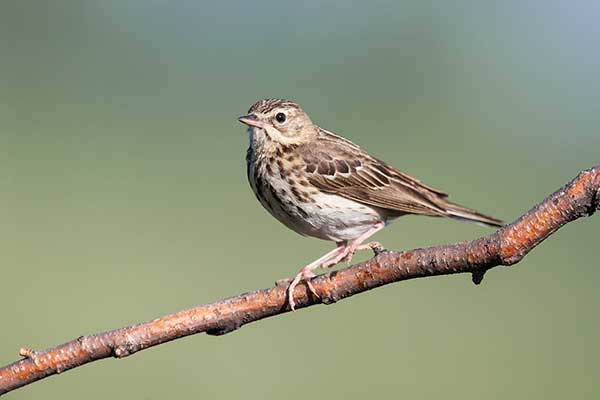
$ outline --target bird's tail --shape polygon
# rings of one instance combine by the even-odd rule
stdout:
[[[505,224],[502,220],[483,214],[471,209],[453,203],[447,202],[444,206],[448,216],[455,219],[464,221],[473,222],[481,225],[495,227],[501,227],[505,225]]]

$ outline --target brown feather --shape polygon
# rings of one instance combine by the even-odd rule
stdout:
[[[306,164],[309,182],[322,191],[340,196],[387,211],[391,215],[399,215],[408,213],[468,220],[494,226],[501,226],[502,221],[446,201],[448,195],[444,192],[426,185],[380,160],[370,156],[354,143],[320,127],[317,143],[312,143],[300,151]]]

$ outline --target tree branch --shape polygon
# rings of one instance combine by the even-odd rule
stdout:
[[[486,271],[498,265],[511,265],[517,263],[532,249],[565,224],[581,217],[591,215],[600,208],[600,164],[579,174],[576,178],[509,225],[491,234],[472,241],[402,252],[382,251],[369,261],[313,278],[312,284],[320,295],[320,299],[311,297],[304,283],[295,289],[296,308],[302,308],[321,303],[331,304],[350,296],[390,283],[422,277],[461,273],[471,273],[474,284],[480,284]],[[0,369],[0,395],[51,375],[63,372],[97,360],[109,357],[123,358],[144,349],[186,336],[202,332],[213,335],[226,334],[248,323],[290,311],[286,301],[286,286],[278,286],[244,294],[169,315],[145,323],[93,335],[80,337],[72,341],[39,353],[29,349],[21,349],[20,354],[24,358]]]

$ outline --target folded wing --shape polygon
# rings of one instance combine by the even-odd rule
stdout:
[[[304,152],[304,160],[309,181],[322,191],[341,196],[365,204],[380,208],[400,215],[406,213],[462,219],[494,226],[502,226],[502,221],[479,213],[473,210],[451,203],[447,199],[448,195],[443,191],[430,187],[390,166],[384,162],[369,155],[353,143],[322,128],[319,139],[322,143],[311,148],[316,150]]]

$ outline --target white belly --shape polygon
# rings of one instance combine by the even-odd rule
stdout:
[[[307,232],[298,232],[303,234],[337,242],[351,240],[356,238],[365,232],[376,223],[382,220],[381,216],[375,210],[360,203],[335,195],[320,193],[314,196],[316,203],[310,203],[304,206],[305,211],[308,215],[306,221],[310,227]]]
[[[295,197],[287,180],[276,177],[265,177],[265,182],[273,187],[275,195],[271,189],[262,191],[263,198],[258,197],[262,205],[276,218],[285,225],[299,234],[337,242],[352,240],[364,233],[376,223],[383,220],[382,216],[374,209],[357,202],[335,195],[310,191],[309,200]],[[282,206],[280,199],[284,198],[287,204]],[[283,192],[286,196],[280,196]]]

